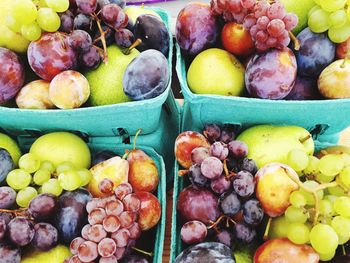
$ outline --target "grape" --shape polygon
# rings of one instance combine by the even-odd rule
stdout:
[[[304,209],[292,206],[289,206],[285,212],[285,216],[288,221],[292,223],[305,223],[309,217],[307,212]]]
[[[240,201],[237,196],[234,192],[230,192],[232,193],[227,193],[222,195],[219,200],[219,206],[221,210],[224,214],[229,216],[233,216],[237,213],[238,213],[241,207],[241,205]]]
[[[90,225],[92,226],[88,229],[87,236],[89,240],[94,242],[96,243],[100,242],[103,238],[107,237],[107,233],[104,228],[103,225],[99,224],[94,224],[96,225]]]
[[[53,195],[51,194],[43,193],[33,198],[29,204],[29,206],[28,210],[35,220],[44,220],[51,219],[55,214],[58,208],[57,198]]]
[[[221,135],[221,129],[218,125],[214,124],[206,124],[204,127],[203,133],[206,138],[211,142],[214,142],[220,139]]]
[[[68,44],[75,50],[79,52],[81,52],[88,51],[92,46],[92,41],[91,37],[86,31],[82,30],[73,30],[69,35],[68,40]]]
[[[338,242],[338,244],[342,244],[347,242],[349,240],[350,236],[350,219],[342,216],[337,216],[332,219],[331,225],[337,234],[339,239]],[[342,239],[343,242],[339,242]]]
[[[200,165],[203,161],[205,159],[210,156],[209,151],[209,149],[205,147],[196,147],[198,148],[194,148],[191,153],[191,159],[193,163],[198,164]]]
[[[105,257],[109,257],[113,255],[116,251],[116,244],[114,240],[110,238],[105,238],[101,240],[98,245],[98,252],[100,256]]]
[[[14,32],[18,33],[22,32],[21,31],[22,24],[12,16],[8,15],[5,19],[5,24],[8,28]]]
[[[54,164],[53,166],[52,162],[45,160],[46,161],[42,161],[40,166],[39,170],[47,170],[51,173],[54,173],[55,169]]]
[[[339,180],[342,185],[348,188],[350,188],[350,166],[348,166],[344,168],[340,173],[338,177]]]
[[[320,260],[324,261],[328,261],[334,258],[336,251],[335,249],[334,251],[330,251],[327,253],[318,253],[319,255]]]
[[[75,170],[75,166],[72,162],[66,161],[67,162],[63,162],[59,164],[56,168],[56,174],[59,175],[64,172],[71,170]]]
[[[270,19],[266,16],[261,16],[263,17],[260,17],[257,19],[257,23],[256,24],[258,29],[262,30],[266,30],[268,25],[270,21]]]
[[[59,31],[67,33],[69,33],[73,30],[74,22],[74,17],[73,13],[69,10],[68,10],[63,13],[59,14],[61,23],[59,30]]]
[[[71,241],[70,246],[70,252],[74,255],[76,255],[78,253],[78,249],[81,244],[86,241],[85,239],[80,237],[77,237]]]
[[[311,13],[308,20],[308,25],[311,31],[315,32],[316,33],[321,33],[327,31],[329,28],[329,17],[330,13],[322,9],[318,9]]]
[[[320,200],[319,206],[319,210],[320,214],[321,214],[328,217],[333,215],[334,214],[334,210],[331,202],[328,200],[322,199],[324,200]]]
[[[201,171],[200,166],[199,164],[194,164],[196,165],[192,165],[189,169],[189,178],[192,184],[192,185],[202,187],[204,187],[208,185],[209,181],[206,177],[202,175]]]
[[[229,151],[226,145],[221,142],[216,142],[212,144],[210,148],[210,155],[214,157],[216,157],[221,160],[225,160],[227,158]]]
[[[346,194],[343,188],[339,186],[335,186],[337,187],[331,187],[327,188],[328,193],[332,195],[337,196],[337,197],[346,195]]]
[[[264,212],[258,200],[252,199],[244,203],[242,207],[243,211],[243,216],[244,222],[248,224],[249,225],[255,226],[260,224],[263,218],[264,214]]]
[[[60,196],[63,190],[58,180],[53,178],[51,179],[50,179],[42,185],[42,193],[54,194],[52,195],[56,196]]]
[[[36,22],[32,22],[34,23],[23,25],[22,25],[21,29],[21,33],[23,37],[30,41],[35,41],[39,39],[41,35],[41,29],[37,23]]]
[[[256,235],[256,230],[244,224],[240,223],[236,223],[234,226],[234,231],[236,238],[238,241],[243,243],[244,244],[248,244],[252,242],[255,239]]]
[[[99,261],[99,263],[113,263],[117,262],[117,258],[113,255],[109,257],[101,257]]]
[[[297,26],[298,22],[298,16],[297,18],[296,14],[292,13],[289,13],[284,16],[283,21],[285,25],[285,29],[288,31],[290,31]]]
[[[141,229],[138,223],[136,222],[134,223],[133,223],[131,227],[128,228],[129,234],[130,234],[130,238],[136,240],[139,238],[140,238],[141,234]]]
[[[134,35],[130,30],[123,28],[118,30],[117,30],[114,35],[116,44],[122,47],[126,48],[130,47],[135,40]]]
[[[45,0],[46,3],[48,7],[52,8],[55,12],[59,13],[67,11],[67,10],[69,7],[69,0]]]
[[[34,226],[35,233],[32,241],[32,245],[36,248],[43,251],[47,251],[51,249],[57,245],[58,241],[58,232],[56,228],[52,225],[48,223],[39,223]]]
[[[301,208],[305,206],[307,201],[304,195],[299,191],[296,191],[292,192],[289,198],[289,200],[292,205],[293,206],[297,208]]]
[[[216,241],[225,245],[229,247],[232,247],[232,245],[234,238],[232,233],[226,230],[221,230],[223,231],[218,232],[215,237]]]
[[[12,6],[12,15],[15,20],[22,24],[27,24],[31,23],[36,20],[38,16],[38,12],[36,7],[32,1],[28,0],[18,0],[14,2]]]
[[[337,198],[334,202],[333,206],[336,213],[342,216],[346,217],[350,217],[350,198],[345,196],[340,196],[342,197]]]
[[[56,12],[50,8],[40,8],[38,12],[38,16],[37,21],[41,29],[48,32],[54,32],[58,30],[61,24],[60,18]]]
[[[79,174],[74,170],[70,170],[62,173],[58,175],[58,180],[60,184],[63,189],[69,191],[73,191],[79,188],[82,184],[82,182]]]
[[[119,200],[114,200],[116,201],[111,201],[107,202],[105,210],[107,215],[113,215],[118,216],[124,211],[124,207],[123,203]]]
[[[22,189],[17,193],[16,202],[20,207],[24,208],[28,207],[29,204],[32,199],[36,197],[38,193],[37,192],[35,188],[31,187],[27,187],[23,189]]]
[[[212,191],[218,194],[222,194],[230,190],[232,185],[230,179],[226,178],[226,176],[222,175],[218,178],[213,180],[211,180],[210,185],[210,189],[211,187]]]
[[[90,212],[88,216],[88,220],[91,225],[98,224],[102,224],[103,220],[106,216],[106,213],[104,209],[100,208],[95,208]]]
[[[126,195],[131,194],[133,190],[132,186],[128,183],[121,183],[123,184],[119,184],[115,189],[114,192],[116,196],[119,200],[123,200]]]
[[[21,259],[21,253],[19,248],[9,244],[1,243],[0,244],[0,257],[3,263],[20,263]]]
[[[77,254],[79,258],[82,262],[90,262],[95,260],[98,256],[97,244],[91,241],[86,241],[80,245],[78,249],[78,254]]]
[[[258,169],[256,164],[254,160],[247,158],[243,158],[239,163],[239,168],[240,170],[248,172],[252,174],[253,175],[255,175]]]
[[[27,153],[20,157],[19,162],[19,168],[24,170],[28,172],[29,173],[33,173],[39,169],[40,165],[40,160],[36,158],[33,154],[29,153]]]
[[[225,124],[222,128],[221,130],[220,141],[225,144],[227,144],[231,141],[235,139],[235,126],[230,124]]]
[[[254,179],[251,173],[245,171],[241,171],[234,177],[233,184],[233,188],[237,194],[238,195],[245,198],[249,197],[252,195],[253,195],[255,187]]]
[[[94,13],[97,7],[97,0],[75,0],[78,8],[78,12],[81,13],[85,14],[89,14]]]
[[[48,170],[40,169],[36,171],[33,177],[33,180],[35,184],[41,186],[51,178],[51,172]]]
[[[117,216],[111,215],[109,215],[105,217],[102,224],[106,232],[112,233],[116,231],[120,228],[120,222]]]
[[[255,14],[250,13],[252,14],[248,14],[244,19],[243,24],[244,28],[248,29],[249,30],[252,26],[256,24],[257,20],[254,15]]]
[[[345,4],[346,4],[346,0],[320,0],[320,4],[323,10],[330,12],[333,12],[340,9],[344,8]]]
[[[127,229],[123,228],[122,228],[117,231],[113,233],[112,233],[111,237],[115,242],[117,247],[120,248],[127,246],[128,242],[130,238],[130,233]]]
[[[295,171],[299,172],[303,170],[308,167],[309,158],[306,152],[303,150],[297,149],[296,149],[289,151],[289,152],[287,156],[287,164],[292,167]]]
[[[199,221],[189,221],[184,224],[181,229],[180,233],[182,241],[186,243],[187,244],[193,244],[201,242],[206,238],[207,234],[207,229],[206,225]]]
[[[287,231],[290,224],[290,222],[284,217],[286,216],[279,216],[281,217],[274,218],[272,219],[271,226],[269,234],[269,238],[271,239],[281,237],[287,237]]]
[[[283,34],[284,30],[285,32],[285,27],[284,22],[280,19],[274,19],[270,21],[267,27],[267,31],[271,37],[276,37],[276,38]]]
[[[106,45],[108,46],[112,45],[115,41],[115,31],[111,28],[105,25],[102,25],[102,29],[105,33],[105,37]],[[93,40],[94,43],[99,47],[103,48],[103,46],[101,38],[101,34],[99,30],[97,30],[94,35]],[[115,154],[108,151],[105,152],[107,152],[107,156],[110,152],[112,154],[110,158],[115,156]],[[103,150],[102,153],[104,152]]]
[[[347,15],[345,11],[343,10],[338,10],[330,14],[329,19],[329,21],[330,27],[334,27],[336,28],[344,26],[347,21]]]
[[[333,228],[328,225],[324,224],[317,224],[311,229],[310,234],[310,241],[313,248],[319,253],[328,253],[335,250],[337,248],[338,244],[338,237],[336,233]]]
[[[117,30],[126,26],[128,22],[128,17],[118,5],[114,4],[109,4],[104,6],[101,10],[101,18],[105,24]]]
[[[344,161],[341,155],[331,154],[323,156],[321,159],[320,159],[318,167],[319,167],[319,171],[323,174],[330,177],[334,176],[338,174],[343,170],[344,166]]]
[[[125,196],[123,200],[124,208],[127,211],[133,212],[137,212],[139,211],[141,206],[141,202],[139,198],[134,194],[130,194],[126,196]]]
[[[274,2],[276,3],[271,4],[268,10],[267,11],[267,16],[271,19],[283,19],[285,17],[286,13],[285,9],[282,3],[278,2]]]
[[[305,224],[301,223],[291,223],[288,228],[287,235],[288,239],[294,243],[297,244],[301,245],[302,244],[306,244],[309,240],[310,231],[308,227]]]
[[[14,204],[16,200],[16,193],[11,187],[3,186],[1,187],[0,188],[0,209],[7,209],[11,208]]]
[[[347,22],[344,26],[337,28],[335,28],[333,27],[328,30],[328,36],[332,42],[333,41],[335,43],[341,43],[347,40],[350,36],[350,23],[348,20]]]
[[[238,159],[246,157],[248,154],[248,146],[243,142],[239,141],[235,140],[237,141],[233,141],[229,142],[228,147],[230,153],[233,157]]]
[[[124,211],[119,215],[119,219],[120,221],[121,227],[125,228],[129,228],[136,220],[137,219],[137,215],[134,213],[128,211]]]
[[[95,69],[100,65],[101,61],[101,56],[97,48],[93,46],[89,49],[89,50],[80,54],[79,55],[79,63],[81,66],[91,70]]]
[[[3,182],[6,178],[9,172],[15,168],[15,167],[14,163],[10,154],[6,149],[0,148],[0,182]],[[1,85],[1,79],[0,81],[0,87]],[[0,49],[0,54],[1,52],[1,47]],[[5,63],[7,62],[2,62]],[[1,72],[1,68],[0,70]],[[1,90],[0,93],[1,94]],[[1,100],[0,102],[1,104]],[[1,208],[1,204],[0,206]],[[0,96],[1,98],[1,95]]]
[[[203,161],[201,165],[201,171],[204,176],[209,179],[215,179],[219,177],[222,174],[223,170],[223,165],[221,161],[218,158],[214,157],[209,157],[204,160]]]
[[[92,17],[88,15],[83,14],[79,14],[74,18],[73,25],[73,29],[80,29],[85,31],[89,33],[91,33],[95,31],[96,25]]]
[[[2,241],[5,236],[7,227],[7,223],[6,223],[5,219],[0,217],[0,241]]]
[[[31,175],[27,172],[21,169],[15,169],[8,173],[6,180],[7,184],[12,188],[15,190],[19,190],[23,189],[29,185],[32,179]]]
[[[11,242],[12,242],[19,246],[25,246],[29,244],[32,240],[34,236],[34,226],[32,222],[27,219],[23,217],[16,217],[10,221],[7,227],[8,236]]]
[[[81,235],[84,239],[88,240],[88,233],[91,227],[91,226],[92,225],[88,224],[84,226],[81,231]]]
[[[307,201],[307,205],[315,205],[315,202],[314,197],[311,193],[304,191],[306,190],[300,189],[301,192],[305,197]],[[316,182],[311,180],[307,181],[306,181],[303,183],[305,187],[309,188],[310,189],[314,189],[320,185]],[[323,190],[318,190],[320,191],[317,191],[318,198],[321,199],[323,198]]]
[[[319,159],[317,157],[310,155],[312,156],[308,156],[309,159],[307,167],[304,169],[303,173],[307,175],[312,175],[316,174],[319,170],[318,165],[319,167]]]

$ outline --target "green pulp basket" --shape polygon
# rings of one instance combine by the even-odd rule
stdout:
[[[350,125],[350,99],[303,101],[271,100],[229,96],[197,94],[192,93],[187,83],[187,69],[189,65],[178,44],[176,44],[177,62],[176,69],[185,101],[183,109],[183,126],[186,131],[192,127],[199,129],[208,123],[214,123],[223,124],[227,123],[236,124],[245,128],[254,125],[266,123],[275,124],[297,125],[305,128],[315,135],[317,139],[328,142],[333,141],[337,141],[337,134]]]

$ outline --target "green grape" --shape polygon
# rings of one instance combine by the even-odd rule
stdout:
[[[313,194],[306,191],[302,189],[301,188],[301,193],[306,197],[307,205],[315,205],[315,200]],[[314,189],[320,185],[316,182],[311,180],[307,181],[306,181],[302,184],[306,187],[311,190]],[[318,190],[317,193],[319,199],[323,199],[323,190]]]
[[[329,154],[322,157],[319,162],[319,170],[323,175],[333,177],[340,173],[341,171],[344,167],[344,160],[342,156],[338,154]]]
[[[306,204],[306,197],[299,191],[295,191],[293,192],[292,192],[289,198],[289,200],[292,205],[292,206],[300,208],[305,206]]]
[[[331,251],[327,253],[318,253],[320,257],[320,260],[323,261],[328,261],[334,258],[336,251],[336,250],[332,251]]]
[[[303,170],[308,166],[309,158],[306,152],[302,150],[298,149],[294,149],[290,151],[289,152],[287,156],[287,164],[294,169],[294,170],[298,172]]]
[[[6,180],[7,184],[12,188],[15,190],[20,190],[26,188],[30,184],[32,180],[32,176],[26,171],[21,169],[15,169],[8,173]]]
[[[347,0],[320,0],[320,4],[322,8],[323,9],[328,12],[333,12],[340,9],[343,9],[345,5]]]
[[[41,35],[41,29],[37,23],[35,22],[33,22],[33,23],[25,25],[22,26],[21,29],[22,36],[29,40],[30,41],[35,41],[39,39]]]
[[[301,223],[293,223],[289,225],[287,232],[287,236],[289,240],[296,244],[305,244],[309,241],[309,237],[310,231],[308,227],[305,224]]]
[[[40,161],[35,155],[31,153],[27,153],[20,157],[19,162],[19,168],[20,168],[28,172],[29,173],[33,173],[39,169],[40,165]]]
[[[33,22],[37,19],[38,15],[38,12],[36,7],[34,3],[30,0],[15,0],[12,6],[12,14],[15,20],[22,24],[28,24]]]
[[[46,2],[47,6],[51,8],[56,12],[65,12],[69,7],[69,0],[46,0]]]
[[[43,8],[40,8],[38,12],[38,16],[37,21],[40,27],[45,31],[50,32],[54,32],[58,30],[60,26],[60,18],[56,12],[50,8],[45,8],[47,7]]]
[[[323,253],[327,254],[330,253],[336,249],[338,245],[338,238],[337,234],[334,229],[330,226],[325,224],[317,224],[311,229],[310,234],[310,241],[313,248],[319,253]]]
[[[329,13],[323,10],[324,9],[320,9],[313,12],[312,12],[308,20],[308,23],[310,30],[316,33],[321,33],[327,31],[329,28],[329,23],[328,21]]]
[[[324,199],[330,201],[332,205],[333,205],[333,204],[338,197],[334,195],[325,195]]]
[[[350,166],[350,155],[345,153],[344,153],[339,154],[343,157],[344,163],[345,168],[346,166]]]
[[[338,10],[330,14],[329,19],[329,21],[330,27],[334,27],[336,28],[344,26],[347,21],[347,15],[345,11],[343,10]]]
[[[319,171],[316,175],[316,177],[317,181],[323,183],[327,183],[331,182],[335,179],[335,175],[334,177],[330,176],[327,176],[323,174],[320,172]]]
[[[18,192],[16,198],[16,202],[18,205],[19,206],[23,208],[27,208],[28,207],[31,200],[38,195],[37,190],[33,187],[26,187]]]
[[[52,163],[52,162],[45,160],[46,161],[42,161],[39,169],[47,170],[50,171],[51,175],[52,174],[55,172],[55,168],[53,164]]]
[[[328,32],[328,36],[332,42],[333,41],[335,43],[341,43],[347,40],[350,36],[350,23],[348,20],[347,22],[344,26],[337,28],[330,28]]]
[[[307,212],[304,209],[295,207],[294,206],[290,206],[286,209],[285,214],[285,216],[288,221],[292,223],[305,223],[307,220],[309,216]]]
[[[332,202],[331,202],[328,200],[322,199],[324,200],[320,200],[319,205],[319,210],[320,214],[328,217],[333,215],[334,214],[334,210],[333,207]]]
[[[33,180],[35,184],[41,186],[51,178],[51,174],[50,171],[42,169],[40,169],[36,172],[35,173],[33,177]]]
[[[333,205],[333,206],[336,213],[342,216],[349,217],[350,217],[350,198],[345,196],[342,196],[336,199]]]
[[[344,189],[339,186],[334,186],[336,187],[331,187],[327,188],[328,193],[331,195],[337,196],[338,197],[346,195],[345,191],[344,190]]]
[[[75,169],[75,165],[71,162],[67,161],[65,162],[64,162],[60,164],[56,167],[56,174],[58,175],[66,171],[73,170]]]
[[[304,170],[303,173],[307,175],[311,175],[315,174],[319,171],[318,167],[319,159],[317,157],[310,155],[312,156],[308,156],[309,160],[308,165]]]
[[[348,7],[346,13],[347,11],[347,16],[349,22],[350,20],[350,7],[349,6],[350,4],[348,4]]]
[[[287,237],[287,231],[290,224],[290,223],[286,218],[285,216],[279,216],[281,217],[273,218],[272,220],[269,233],[269,239],[271,239],[281,237]]]
[[[15,18],[13,16],[9,15],[7,16],[6,16],[5,20],[5,24],[8,28],[14,32],[18,33],[22,31],[21,30],[22,25],[19,21],[15,20]]]
[[[61,186],[64,190],[71,191],[75,190],[81,186],[82,185],[82,181],[78,172],[74,170],[68,170],[70,171],[66,171],[60,174],[59,175],[58,179]]]
[[[319,8],[320,5],[320,0],[314,0],[314,1]]]
[[[314,7],[310,9],[308,13],[308,17],[310,17],[310,16],[313,12],[318,10],[322,8],[318,5],[315,5]]]
[[[350,219],[345,217],[339,216],[337,216],[333,218],[331,224],[332,228],[334,229],[338,236],[339,240],[338,239],[338,244],[343,244],[349,241],[350,235]]]
[[[48,179],[50,180],[46,182],[42,185],[40,192],[43,193],[49,193],[59,197],[63,190],[58,180],[53,178],[52,179]]]
[[[348,166],[344,168],[340,173],[338,177],[339,180],[341,184],[347,188],[350,188],[350,166]]]
[[[80,177],[82,182],[81,186],[86,186],[91,180],[93,176],[91,172],[87,169],[81,169],[77,170],[77,171]]]

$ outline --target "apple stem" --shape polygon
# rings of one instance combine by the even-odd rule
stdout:
[[[305,142],[312,137],[311,136],[309,133],[308,135],[303,138],[299,139],[300,143],[304,143]]]
[[[132,247],[133,250],[145,255],[148,255],[149,257],[153,257],[153,253],[152,252],[148,252],[138,248],[134,247]]]
[[[126,55],[129,55],[132,50],[133,49],[135,48],[142,43],[142,41],[139,37],[138,39],[136,39],[132,45],[124,51],[125,56]]]
[[[344,59],[344,61],[341,65],[341,66],[339,67],[344,68],[346,64],[347,63],[350,61],[350,49],[348,49],[346,55]]]
[[[268,238],[269,233],[272,221],[272,219],[273,218],[269,217],[265,230],[263,237],[263,239],[265,242]]]
[[[346,255],[346,253],[347,255],[346,250],[344,245],[340,246],[342,247],[342,251],[343,255]]]
[[[288,31],[290,37],[294,44],[294,50],[298,51],[300,48],[300,42],[296,37],[290,30],[289,33]]]
[[[92,16],[95,20],[97,24],[100,34],[101,41],[103,46],[104,54],[103,59],[105,64],[108,64],[108,58],[107,47],[105,37],[106,36],[105,31],[103,31],[100,20],[98,17],[99,16],[95,13],[93,13]]]
[[[178,176],[181,177],[182,177],[190,172],[188,171],[190,170],[179,170],[178,172]]]
[[[142,129],[138,129],[138,130],[135,135],[133,143],[133,149],[135,150],[136,149],[136,145],[137,139],[140,134],[142,131]]]

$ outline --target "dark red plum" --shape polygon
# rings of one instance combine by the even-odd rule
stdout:
[[[300,42],[300,49],[296,52],[296,56],[298,69],[298,74],[302,76],[318,78],[323,69],[327,67],[334,60],[336,48],[335,44],[330,41],[326,33],[322,33],[320,34],[311,32],[310,28],[307,28],[300,32],[297,37]]]
[[[283,50],[272,49],[264,53],[255,55],[250,61],[247,66],[245,78],[246,86],[248,92],[253,97],[276,100],[285,98],[289,94],[293,87],[297,73],[297,66],[295,57],[292,51],[288,48],[281,49]]]
[[[178,15],[176,25],[176,31],[175,33],[176,39],[181,49],[191,55],[196,55],[202,51],[209,48],[214,46],[217,40],[219,33],[219,28],[214,14],[211,10],[209,5],[204,3],[199,3],[189,3],[182,9]]]
[[[312,78],[298,76],[296,79],[295,83],[291,91],[285,99],[288,100],[314,100],[321,99],[322,97],[318,90],[317,85],[317,80],[316,80]]]

